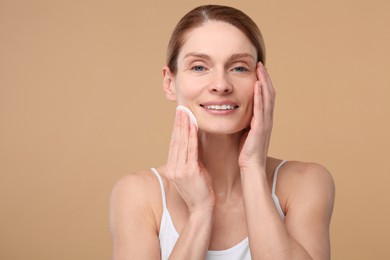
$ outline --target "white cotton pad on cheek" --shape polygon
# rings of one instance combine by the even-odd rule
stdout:
[[[198,130],[198,125],[197,120],[195,116],[192,112],[191,110],[186,107],[182,105],[178,105],[176,109],[176,110],[180,110],[186,112],[189,116],[190,120],[196,127]]]

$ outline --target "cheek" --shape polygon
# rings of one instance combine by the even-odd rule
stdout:
[[[179,104],[184,104],[189,100],[191,100],[198,96],[200,91],[200,84],[197,82],[193,80],[179,80],[179,79],[175,81],[175,87],[177,100]]]
[[[181,85],[177,87],[177,91],[181,97],[182,96],[184,98],[190,98],[195,96],[197,92],[196,88],[191,86]]]
[[[241,84],[240,93],[240,100],[242,101],[244,113],[243,118],[245,122],[245,124],[249,124],[251,119],[253,115],[254,95],[254,88],[256,80],[249,80],[244,83],[246,84]]]
[[[244,81],[242,80],[233,84],[237,87],[235,87],[235,91],[238,92],[242,100],[245,100],[250,102],[248,103],[253,103],[254,91],[254,87],[256,82],[257,81],[252,79],[248,79]]]

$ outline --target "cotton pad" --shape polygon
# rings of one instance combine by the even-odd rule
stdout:
[[[185,112],[189,115],[190,121],[196,126],[197,130],[198,128],[197,120],[195,116],[191,111],[191,110],[186,107],[182,105],[178,105],[176,109],[176,110],[180,110]]]

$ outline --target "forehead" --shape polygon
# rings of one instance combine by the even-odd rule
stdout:
[[[191,52],[208,54],[207,55],[216,59],[225,57],[229,57],[234,54],[241,53],[250,53],[256,61],[257,54],[256,49],[245,34],[236,27],[228,23],[219,21],[208,21],[201,26],[193,29],[188,34],[179,54],[179,60],[184,58],[186,54]]]

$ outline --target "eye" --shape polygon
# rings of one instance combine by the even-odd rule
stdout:
[[[232,69],[236,72],[243,72],[250,71],[248,69],[242,66],[238,66],[240,67],[236,67]]]
[[[191,70],[197,71],[200,72],[205,70],[205,67],[201,65],[196,65],[192,67],[191,66]]]

